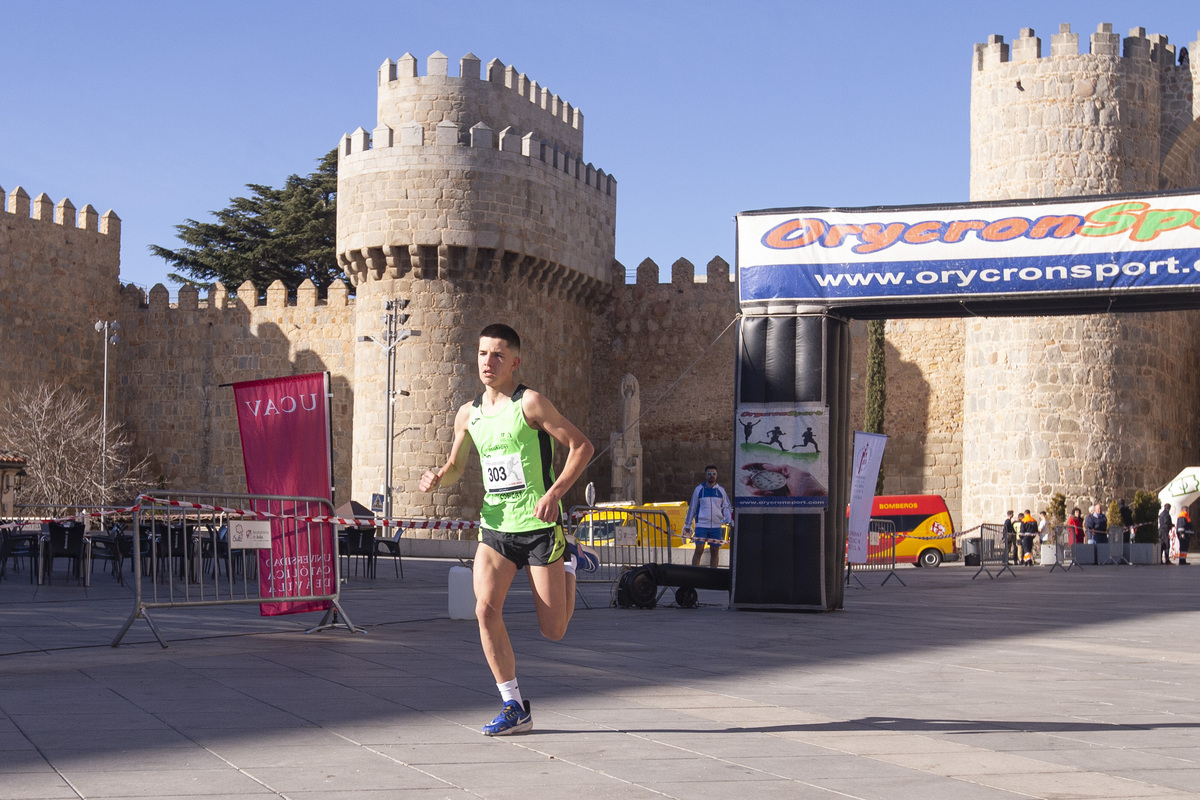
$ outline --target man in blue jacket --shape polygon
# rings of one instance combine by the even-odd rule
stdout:
[[[1085,520],[1084,526],[1087,531],[1090,540],[1096,544],[1108,544],[1108,525],[1107,518],[1102,509],[1102,504],[1097,503],[1092,508],[1092,512]]]
[[[722,526],[732,522],[732,509],[728,494],[723,487],[717,484],[717,469],[715,465],[707,465],[705,469],[705,482],[697,486],[693,492],[687,516],[684,524],[685,530],[690,530],[696,546],[692,560],[694,566],[699,566],[705,545],[709,544],[710,554],[710,566],[716,568],[719,562],[719,552],[724,539]]]

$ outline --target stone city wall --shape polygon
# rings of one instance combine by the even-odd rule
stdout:
[[[0,409],[18,386],[31,388],[41,381],[51,386],[62,384],[93,401],[98,414],[102,403],[104,337],[93,328],[96,320],[116,320],[120,247],[120,219],[110,210],[101,215],[89,204],[77,210],[68,198],[55,203],[43,193],[31,200],[27,192],[19,186],[7,193],[0,189],[0,315],[3,325],[3,354],[0,358]]]
[[[976,524],[962,519],[962,491],[963,447],[962,432],[963,378],[963,321],[959,319],[922,319],[914,320],[888,320],[885,325],[885,351],[887,399],[883,431],[889,437],[883,460],[885,494],[937,494],[944,498],[956,524],[961,527]],[[861,430],[865,420],[867,323],[858,320],[851,325],[852,348],[850,417],[852,430]]]
[[[133,450],[150,454],[152,474],[167,489],[242,493],[247,490],[232,387],[220,385],[249,380],[330,371],[333,397],[331,409],[336,503],[349,499],[354,403],[354,301],[348,300],[346,284],[336,280],[321,301],[315,286],[307,280],[290,299],[283,283],[276,281],[263,294],[249,281],[230,292],[218,283],[202,302],[195,287],[181,287],[177,304],[170,304],[167,290],[160,283],[147,296],[132,284],[121,291],[120,315],[122,342],[114,350],[119,366],[111,401],[133,436]]]
[[[463,478],[456,484],[427,495],[419,492],[418,483],[424,470],[440,468],[450,454],[456,410],[482,393],[477,367],[478,333],[486,325],[500,321],[513,327],[522,338],[521,363],[516,372],[518,380],[541,393],[584,432],[589,433],[589,395],[593,385],[592,338],[594,303],[590,296],[568,288],[551,289],[542,273],[512,274],[468,268],[465,262],[450,258],[448,268],[429,278],[370,279],[357,285],[358,335],[378,335],[385,300],[395,297],[409,300],[407,326],[421,334],[398,345],[397,385],[410,394],[397,398],[395,415],[394,508],[396,514],[468,519],[476,518],[483,493],[477,454],[473,452]],[[356,383],[354,497],[363,498],[380,490],[384,473],[386,409],[383,403],[386,375],[383,352],[372,345],[360,344]],[[582,502],[582,484],[565,502]],[[427,536],[459,538],[459,533],[434,531]],[[556,452],[556,466],[561,468],[566,452]]]
[[[1137,488],[1156,492],[1182,467],[1194,464],[1198,445],[1196,400],[1200,382],[1193,368],[1200,317],[1196,312],[1168,312],[1142,315],[1094,315],[1014,321],[1006,326],[983,320],[966,320],[967,372],[983,390],[965,396],[965,417],[974,434],[965,442],[966,481],[978,506],[991,509],[988,520],[1002,519],[1005,509],[1044,509],[1052,493],[1063,491],[1070,507],[1123,498],[1130,502]]]
[[[614,266],[610,305],[600,313],[592,346],[595,364],[592,391],[591,434],[598,451],[609,445],[611,434],[618,432],[620,381],[627,372],[639,380],[641,410],[640,437],[643,450],[643,499],[648,502],[686,500],[703,477],[705,463],[717,464],[721,483],[732,492],[736,476],[732,475],[734,378],[737,325],[726,328],[737,313],[737,288],[727,263],[718,256],[709,262],[699,282],[693,264],[681,258],[672,265],[670,283],[659,283],[659,266],[648,258],[639,265],[635,284],[626,285],[624,267]],[[598,499],[611,497],[611,460],[605,454],[588,477],[596,482]],[[711,350],[695,367],[689,368],[711,344]],[[669,389],[661,403],[653,405]]]

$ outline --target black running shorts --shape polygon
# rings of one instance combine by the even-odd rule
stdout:
[[[485,528],[480,529],[478,540],[497,552],[502,556],[516,565],[518,569],[531,565],[536,566],[545,566],[563,558],[566,547],[566,542],[561,526],[557,524],[544,529],[518,533],[504,533]]]

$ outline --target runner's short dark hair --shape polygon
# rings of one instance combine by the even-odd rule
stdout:
[[[494,323],[485,327],[479,334],[479,338],[491,338],[503,340],[511,350],[520,352],[521,346],[520,338],[516,331],[508,325],[501,323]]]
[[[711,470],[716,471],[717,469],[716,465],[709,464],[711,465],[705,465],[705,471]]]

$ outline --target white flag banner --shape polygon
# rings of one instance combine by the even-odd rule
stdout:
[[[848,559],[851,564],[867,564],[868,554],[870,516],[874,498],[874,492],[883,454],[888,436],[881,434],[875,434],[856,431],[854,435],[850,503],[849,508]]]

